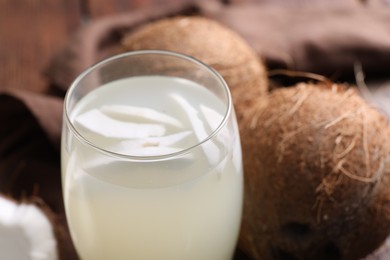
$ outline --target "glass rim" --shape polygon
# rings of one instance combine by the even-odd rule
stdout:
[[[201,61],[189,55],[172,51],[162,50],[139,50],[135,51],[131,51],[115,55],[108,58],[104,59],[85,69],[82,73],[77,76],[71,84],[65,95],[63,109],[65,122],[72,133],[80,142],[100,152],[113,157],[135,161],[155,161],[166,160],[184,155],[209,141],[220,132],[223,127],[227,124],[227,121],[232,112],[232,99],[230,90],[225,80],[215,69]],[[174,57],[194,63],[204,68],[220,82],[225,94],[227,103],[223,118],[216,129],[215,129],[204,139],[195,143],[195,144],[176,152],[159,155],[141,156],[124,154],[111,151],[98,146],[84,137],[78,130],[70,118],[69,107],[70,98],[79,84],[84,78],[97,69],[109,63],[133,56],[146,55],[144,54],[163,55]]]

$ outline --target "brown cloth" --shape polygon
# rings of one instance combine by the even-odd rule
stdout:
[[[119,40],[122,36],[143,23],[163,17],[189,13],[207,16],[224,24],[241,34],[265,61],[269,69],[280,68],[318,73],[329,77],[335,80],[350,79],[353,74],[354,64],[358,62],[362,64],[364,72],[370,77],[385,76],[390,66],[390,13],[388,9],[370,8],[355,4],[349,1],[340,1],[339,4],[323,5],[300,5],[252,4],[224,6],[212,1],[175,6],[157,10],[153,9],[142,12],[124,14],[99,20],[85,26],[61,54],[55,58],[48,72],[53,82],[65,89],[69,86],[72,81],[82,70],[101,59],[109,53],[108,49],[119,46]]]
[[[271,5],[271,1],[231,1],[238,3],[228,5],[215,1],[206,1],[171,5],[167,4],[164,8],[130,12],[89,22],[82,27],[63,50],[54,57],[46,72],[51,84],[61,90],[59,97],[21,92],[0,93],[0,192],[10,194],[15,197],[29,196],[33,194],[41,197],[57,215],[63,216],[64,211],[62,202],[59,157],[59,144],[61,128],[62,106],[62,96],[76,76],[89,66],[105,57],[121,51],[120,41],[123,36],[142,24],[158,19],[178,15],[203,15],[219,21],[242,35],[265,61],[269,69],[284,68],[318,73],[328,76],[335,80],[350,79],[353,74],[354,63],[359,62],[367,75],[372,78],[384,76],[390,66],[390,8],[375,8],[358,4],[354,1],[332,1],[330,5],[318,4],[308,4],[298,0],[285,5],[280,2]],[[390,259],[389,246],[381,249],[369,259]],[[74,251],[69,245],[67,254],[63,259],[76,259]],[[249,259],[239,251],[235,259]]]

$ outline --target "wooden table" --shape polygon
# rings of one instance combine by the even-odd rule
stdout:
[[[0,0],[0,90],[9,89],[26,89],[40,92],[48,90],[50,84],[45,76],[44,71],[47,66],[50,59],[69,39],[74,32],[85,22],[89,20],[132,10],[141,10],[150,7],[156,8],[169,2],[181,2],[190,0],[112,0],[108,1],[100,0],[27,0],[20,1],[8,0]]]

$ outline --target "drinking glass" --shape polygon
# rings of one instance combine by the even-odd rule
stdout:
[[[240,226],[243,195],[243,177],[240,139],[231,97],[227,84],[217,72],[200,61],[185,55],[167,51],[150,50],[124,53],[107,59],[87,69],[73,83],[65,96],[61,150],[63,192],[67,218],[73,242],[82,260],[112,259],[119,260],[166,260],[232,260]]]

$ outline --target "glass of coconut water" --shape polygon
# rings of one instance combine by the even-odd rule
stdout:
[[[75,80],[65,97],[61,153],[63,190],[67,216],[73,241],[81,258],[85,260],[129,259],[140,260],[226,260],[232,258],[239,230],[242,206],[243,180],[240,139],[231,98],[227,85],[220,75],[200,61],[178,53],[151,50],[126,53],[105,60],[88,69]]]

